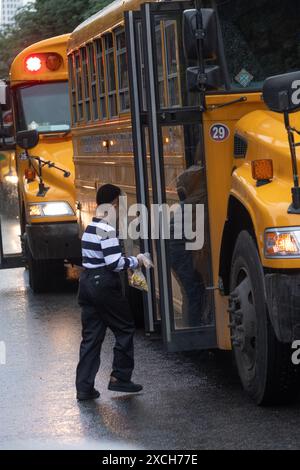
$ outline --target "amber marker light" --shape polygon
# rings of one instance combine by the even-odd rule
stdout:
[[[35,180],[36,178],[36,174],[35,170],[31,168],[27,168],[26,170],[25,168],[25,177],[28,182],[31,182]]]
[[[259,160],[255,160],[251,162],[252,171],[252,175],[253,179],[259,182],[266,181],[268,182],[273,179],[273,161],[270,159],[263,159]]]
[[[300,228],[291,228],[281,229],[270,229],[266,230],[265,235],[265,256],[268,258],[280,258],[284,257],[293,258],[300,258]]]

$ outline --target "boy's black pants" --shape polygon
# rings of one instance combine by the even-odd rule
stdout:
[[[118,379],[124,381],[130,381],[134,365],[134,357],[133,338],[135,329],[134,322],[127,299],[123,296],[121,283],[119,274],[108,270],[105,268],[98,269],[88,270],[83,271],[80,277],[78,301],[82,309],[82,340],[80,348],[80,359],[77,367],[76,380],[76,385],[77,391],[88,392],[93,389],[96,375],[99,369],[101,348],[105,335],[107,327],[111,329],[115,336],[116,342],[114,348],[114,355],[112,375]]]

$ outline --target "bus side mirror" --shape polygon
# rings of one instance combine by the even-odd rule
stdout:
[[[292,164],[294,187],[292,187],[292,203],[288,209],[288,213],[296,214],[300,215],[300,188],[298,174],[298,165],[296,149],[299,144],[295,140],[295,135],[300,133],[300,131],[291,126],[290,119],[290,114],[300,110],[300,71],[289,73],[271,77],[265,80],[262,94],[264,101],[270,110],[284,115],[284,122],[287,132]]]
[[[195,9],[191,9],[183,11],[183,39],[185,56],[188,61],[197,61],[198,57],[198,42],[200,38],[203,42],[203,59],[211,59],[216,57],[218,48],[217,22],[215,10],[211,9],[203,9],[199,10]],[[203,28],[198,28],[200,24]]]
[[[300,71],[280,75],[271,77],[270,77],[265,80],[263,87],[263,100],[270,110],[279,113],[292,113],[300,110]]]
[[[39,134],[37,130],[31,130],[27,131],[21,131],[17,132],[16,139],[16,144],[20,147],[26,150],[33,148],[38,144],[39,140]]]
[[[191,67],[187,69],[187,81],[188,87],[190,92],[195,92],[199,91],[199,85],[203,84],[206,90],[212,90],[220,88],[224,82],[222,75],[221,70],[219,66],[210,66],[205,68],[205,72],[203,76],[199,70],[199,67]]]
[[[216,12],[212,9],[190,9],[183,12],[183,43],[186,60],[189,62],[197,63],[200,59],[204,61],[209,60],[214,60],[217,58],[219,49],[218,44],[218,26]],[[209,90],[218,89],[224,84],[224,79],[221,67],[217,65],[211,65],[206,68],[203,63],[203,68],[197,67],[191,67],[187,68],[187,84],[189,91],[199,91],[204,88]],[[200,54],[199,48],[202,50]]]

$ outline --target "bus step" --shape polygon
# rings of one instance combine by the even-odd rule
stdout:
[[[5,255],[7,256],[1,258],[0,266],[0,270],[7,269],[13,269],[23,267],[25,267],[25,264],[23,255],[17,254],[19,255]]]

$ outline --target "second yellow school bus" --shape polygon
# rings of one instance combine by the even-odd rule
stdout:
[[[68,81],[66,47],[69,36],[67,34],[38,42],[26,48],[13,61],[10,72],[10,85],[13,106],[15,130],[17,141],[28,131],[37,135],[37,141],[33,147],[29,149],[27,157],[23,146],[17,145],[16,155],[17,173],[19,180],[19,198],[22,242],[29,269],[30,285],[35,292],[43,291],[54,285],[59,285],[64,274],[64,261],[77,258],[80,254],[79,248],[75,201],[73,151],[70,129],[70,113],[68,103]]]
[[[204,8],[198,9],[194,1],[148,2],[137,0],[117,0],[76,28],[71,35],[68,47],[70,90],[77,196],[80,203],[79,222],[84,226],[95,208],[95,191],[103,182],[119,185],[128,196],[129,205],[137,200],[150,208],[152,202],[159,205],[176,203],[184,211],[188,204],[204,208],[204,243],[197,250],[186,249],[186,239],[177,240],[174,236],[174,217],[169,220],[170,239],[141,240],[142,249],[151,252],[156,264],[154,276],[148,274],[149,292],[145,299],[146,328],[152,332],[161,324],[165,343],[169,351],[213,348],[233,349],[241,381],[248,394],[259,404],[272,403],[290,399],[299,389],[299,369],[292,361],[292,344],[299,334],[300,320],[300,230],[295,168],[291,166],[288,136],[282,115],[269,111],[261,93],[266,77],[298,69],[298,39],[293,8],[285,7],[283,23],[282,12],[273,7],[271,0],[263,2],[269,19],[263,25],[257,21],[257,7],[240,0],[228,1],[209,0],[201,2]],[[277,45],[272,26],[280,23],[282,41]],[[134,251],[136,245],[128,243],[127,249]],[[283,41],[288,50],[281,53]]]

